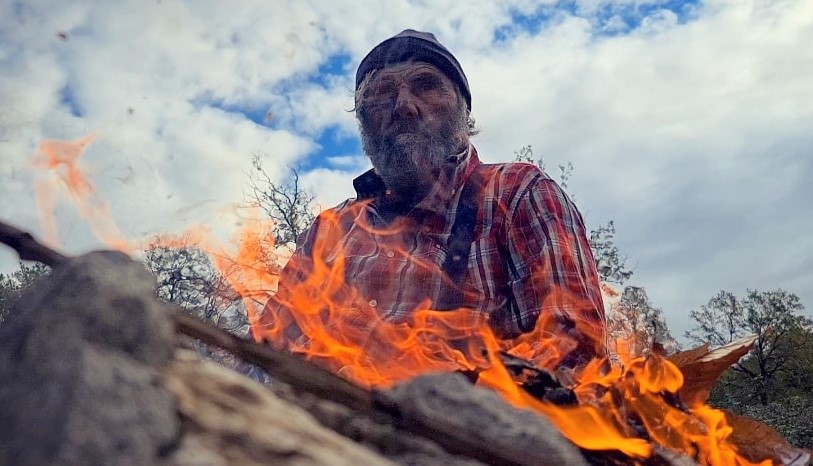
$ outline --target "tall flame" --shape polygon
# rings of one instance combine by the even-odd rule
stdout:
[[[43,141],[33,159],[33,167],[35,168],[34,189],[45,239],[50,243],[55,245],[59,243],[57,233],[55,217],[55,206],[56,190],[59,185],[66,187],[69,198],[81,217],[85,219],[96,237],[112,248],[128,252],[133,250],[114,221],[108,202],[96,195],[95,188],[80,168],[79,158],[97,135],[91,134],[74,141],[48,140]]]
[[[188,247],[190,241],[210,254],[215,265],[236,291],[245,298],[255,337],[300,353],[364,387],[385,387],[431,371],[478,370],[478,384],[495,390],[516,407],[533,410],[549,419],[564,435],[580,447],[590,450],[616,450],[638,460],[651,456],[653,443],[680,451],[707,465],[750,465],[728,440],[732,432],[722,412],[701,404],[682,410],[675,401],[684,376],[674,364],[659,355],[635,358],[629,351],[619,351],[619,362],[598,358],[572,371],[567,378],[578,400],[578,406],[558,406],[536,399],[520,387],[500,360],[501,351],[525,358],[541,368],[553,369],[573,345],[567,338],[551,337],[546,320],[541,317],[534,331],[511,341],[497,338],[480,315],[464,309],[450,312],[432,310],[430,301],[421,304],[408,322],[391,322],[381,317],[373,308],[352,305],[363,297],[345,282],[345,259],[341,253],[332,255],[333,261],[323,259],[338,239],[323,235],[315,242],[313,270],[301,281],[292,285],[283,305],[294,312],[260,316],[264,302],[276,286],[278,277],[269,240],[272,226],[268,221],[248,220],[237,234],[234,250],[216,242],[202,229],[189,229],[183,241],[166,235],[161,241],[164,246]],[[94,138],[93,134],[75,141],[43,141],[33,163],[41,172],[34,185],[42,213],[43,228],[48,239],[55,242],[54,201],[54,179],[65,186],[79,213],[89,222],[94,233],[107,244],[118,249],[131,250],[115,226],[106,203],[95,197],[94,187],[79,168],[78,158]],[[292,339],[285,333],[294,325],[304,338]],[[549,299],[561,299],[563,291],[555,290]],[[324,221],[339,222],[329,216]]]
[[[642,435],[663,446],[684,452],[709,465],[752,464],[740,457],[727,441],[731,431],[726,427],[723,413],[703,405],[684,412],[672,403],[683,383],[683,375],[674,364],[657,355],[640,358],[626,357],[623,365],[611,366],[606,359],[595,360],[576,370],[572,378],[580,406],[562,407],[536,399],[523,390],[500,361],[499,352],[507,351],[533,361],[540,367],[552,369],[571,345],[548,335],[546,321],[540,318],[534,331],[513,340],[499,340],[484,321],[478,320],[473,312],[462,309],[453,312],[432,310],[429,302],[415,310],[410,322],[391,322],[382,318],[374,308],[352,306],[359,300],[358,291],[346,284],[344,254],[327,254],[336,245],[336,239],[325,235],[318,238],[313,249],[313,267],[301,282],[291,284],[283,305],[294,312],[265,317],[255,329],[256,336],[278,344],[290,338],[286,333],[292,324],[306,336],[289,343],[289,349],[321,363],[362,386],[385,387],[426,372],[479,369],[478,384],[494,389],[515,406],[534,410],[548,418],[567,437],[582,448],[594,450],[618,450],[633,458],[647,458],[652,452],[651,444]],[[641,420],[641,431],[632,430],[629,419]],[[322,221],[339,222],[328,213]],[[335,260],[331,264],[323,258],[329,255]],[[326,232],[341,231],[337,228],[325,228]]]

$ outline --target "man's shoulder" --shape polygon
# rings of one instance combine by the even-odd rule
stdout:
[[[366,207],[370,200],[353,198],[349,198],[334,206],[324,210],[318,215],[318,220],[323,221],[330,219],[345,219],[358,216]]]
[[[532,163],[522,162],[502,162],[500,163],[481,163],[479,166],[480,173],[488,178],[494,178],[517,181],[530,179],[551,180],[545,171],[538,166]]]
[[[323,211],[324,212],[339,213],[347,210],[351,208],[351,207],[359,202],[356,198],[349,198],[336,205]]]
[[[329,212],[334,214],[338,214],[351,211],[356,211],[370,203],[370,199],[361,199],[353,197],[354,198],[349,198],[336,205],[335,206],[325,210],[324,212]]]
[[[509,212],[515,211],[529,199],[535,199],[535,203],[547,206],[549,210],[576,209],[569,197],[563,188],[537,165],[531,163],[517,162],[508,162],[505,163],[481,164],[480,172],[484,179],[484,194],[483,199],[487,202],[494,202],[498,205],[506,206]]]
[[[555,184],[545,171],[535,164],[522,162],[504,162],[500,163],[481,164],[478,168],[480,175],[484,180],[485,185],[496,191],[495,194],[517,194],[518,191],[524,191],[532,185],[549,182]]]
[[[348,223],[353,221],[357,213],[364,202],[356,200],[355,198],[350,198],[335,206],[321,211],[307,229],[297,241],[297,245],[312,244],[318,234],[323,234]]]

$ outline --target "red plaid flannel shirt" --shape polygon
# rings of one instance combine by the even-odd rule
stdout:
[[[480,194],[476,224],[465,277],[463,306],[473,309],[472,318],[489,324],[498,336],[508,338],[531,331],[539,318],[545,316],[545,334],[569,338],[578,345],[562,362],[572,366],[604,352],[605,321],[598,278],[582,218],[575,206],[559,186],[535,165],[525,163],[481,164],[474,148],[458,155],[459,163],[448,173],[444,173],[432,192],[413,210],[388,222],[382,182],[370,171],[353,181],[359,195],[328,211],[338,222],[317,221],[300,239],[297,249],[281,275],[277,296],[270,301],[259,324],[287,311],[280,303],[286,301],[290,285],[303,279],[312,270],[314,243],[323,235],[333,240],[322,256],[329,266],[341,255],[344,259],[346,283],[355,290],[351,307],[372,310],[387,321],[404,322],[426,299],[435,303],[450,283],[440,266],[446,258],[448,241],[463,184],[473,170],[480,170],[486,183]]]

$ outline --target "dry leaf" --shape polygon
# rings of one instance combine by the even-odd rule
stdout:
[[[682,371],[684,378],[684,383],[679,392],[681,400],[689,406],[695,406],[705,403],[712,388],[722,373],[750,351],[757,339],[758,335],[751,335],[723,346],[712,351],[708,351],[708,345],[675,354],[670,359]]]
[[[728,438],[729,442],[734,445],[741,456],[752,462],[759,462],[770,458],[776,465],[789,466],[801,466],[809,464],[811,457],[811,451],[798,448],[790,444],[775,430],[760,422],[747,417],[725,411],[726,419],[733,429],[733,433]]]
[[[709,344],[704,344],[700,346],[689,350],[676,352],[675,354],[669,356],[668,359],[677,366],[681,368],[696,361],[710,352],[710,348]]]

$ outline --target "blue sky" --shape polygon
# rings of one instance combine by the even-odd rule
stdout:
[[[351,107],[355,65],[373,45],[407,27],[431,31],[458,57],[471,83],[474,115],[482,131],[473,141],[485,162],[511,161],[514,151],[529,143],[550,168],[569,161],[576,167],[569,186],[590,228],[614,219],[618,244],[636,270],[631,284],[645,286],[654,304],[663,308],[674,334],[688,329],[687,314],[723,288],[743,295],[746,289],[783,287],[800,295],[806,306],[813,306],[813,179],[813,84],[813,4],[806,0],[678,1],[624,0],[420,2],[407,0],[336,2],[247,0],[239,2],[165,0],[160,2],[9,0],[0,3],[0,163],[0,217],[40,235],[32,186],[31,159],[43,139],[75,140],[91,132],[98,135],[82,159],[125,234],[134,238],[205,222],[227,232],[233,219],[224,214],[241,202],[253,154],[260,154],[269,173],[281,180],[288,166],[300,167],[304,181],[325,208],[353,195],[350,181],[370,165],[361,151]],[[60,247],[73,254],[102,246],[72,210],[62,204],[57,211]],[[14,268],[14,254],[1,250],[0,271]]]

